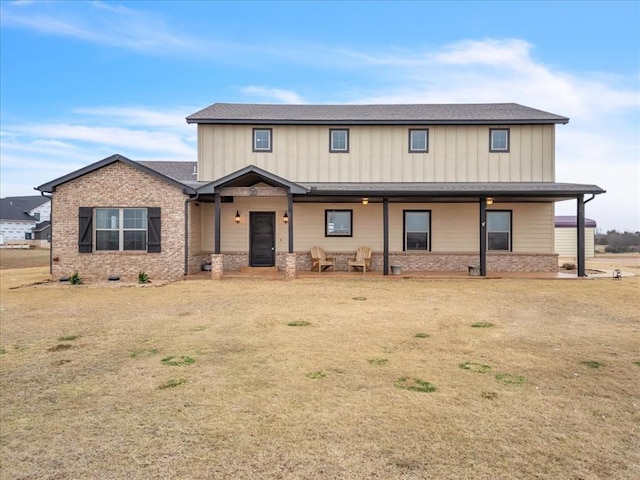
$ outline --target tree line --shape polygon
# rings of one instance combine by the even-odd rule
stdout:
[[[610,253],[640,252],[640,231],[633,232],[619,232],[615,230],[610,230],[605,233],[607,234],[596,233],[595,240],[596,245],[606,245],[605,252]]]

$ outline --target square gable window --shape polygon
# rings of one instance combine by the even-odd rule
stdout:
[[[253,152],[272,152],[272,129],[268,128],[253,128]]]
[[[349,129],[330,129],[330,153],[349,153]]]
[[[509,129],[490,129],[490,152],[509,152]]]
[[[409,129],[409,153],[428,153],[428,129]]]

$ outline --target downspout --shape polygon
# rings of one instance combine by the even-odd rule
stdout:
[[[184,230],[185,235],[184,246],[184,276],[188,275],[189,248],[189,204],[198,200],[199,192],[196,191],[195,197],[185,199],[184,215],[185,219]]]
[[[42,196],[49,199],[51,203],[50,221],[51,239],[50,245],[49,266],[49,271],[50,275],[54,274],[52,273],[53,252],[53,206],[52,195],[50,196],[46,195],[45,192],[40,191],[42,192],[40,192]]]
[[[582,196],[578,197],[577,216],[576,229],[577,227],[577,261],[578,277],[586,277],[586,265],[585,242],[585,205],[596,197],[593,193],[590,199],[584,201]]]

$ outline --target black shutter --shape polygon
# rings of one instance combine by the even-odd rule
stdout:
[[[148,208],[148,242],[147,253],[161,253],[161,209],[157,206],[152,208]]]
[[[79,253],[92,253],[92,229],[93,231],[92,223],[93,211],[91,207],[79,207],[79,224],[78,249]]]

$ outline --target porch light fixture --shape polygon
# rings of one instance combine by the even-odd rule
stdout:
[[[488,205],[492,205],[493,203],[493,198],[491,197],[487,197],[486,200],[486,204]]]
[[[283,217],[282,216],[283,223],[287,224],[289,220],[288,212],[286,211],[285,210]]]
[[[238,225],[240,222],[240,215],[238,209],[236,212],[235,219],[235,221]]]
[[[368,197],[363,197],[362,202],[363,205],[367,205],[369,201]]]

